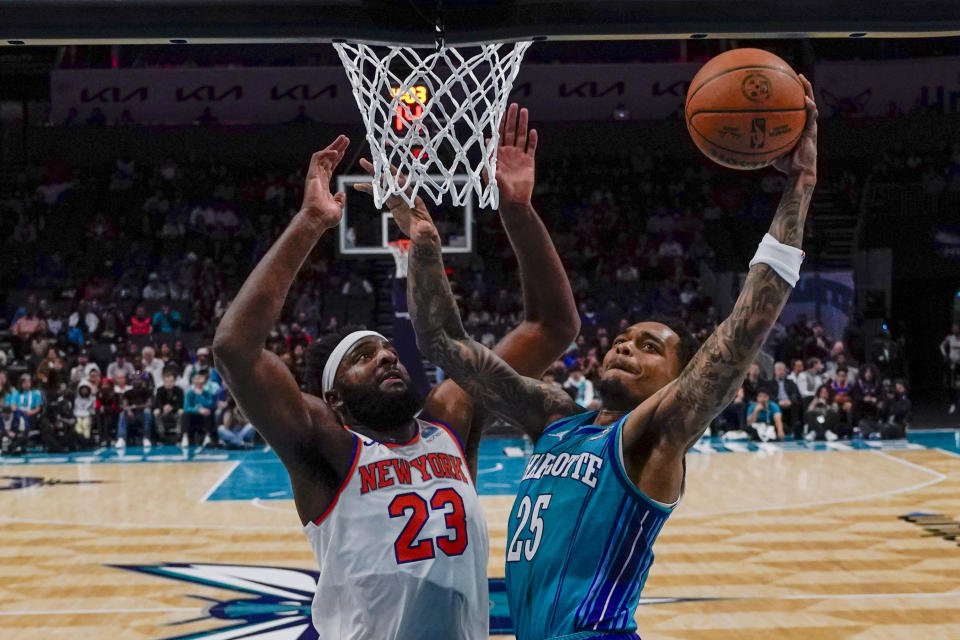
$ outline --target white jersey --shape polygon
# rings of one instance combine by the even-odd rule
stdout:
[[[406,445],[387,445],[358,434],[353,464],[336,497],[323,515],[303,528],[320,565],[320,576],[312,606],[312,620],[321,640],[422,640],[433,638],[448,640],[486,640],[489,636],[489,602],[487,572],[489,544],[485,518],[458,439],[448,428],[418,420],[419,434]]]

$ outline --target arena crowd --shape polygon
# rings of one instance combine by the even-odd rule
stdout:
[[[13,292],[0,341],[3,452],[14,453],[36,445],[51,451],[155,442],[248,447],[255,434],[221,384],[208,348],[215,329],[236,290],[299,206],[304,175],[301,167],[265,170],[253,163],[232,165],[190,152],[150,166],[123,155],[102,167],[77,167],[56,158],[23,172],[17,190],[0,203],[4,261],[3,286]],[[587,408],[597,402],[596,388],[601,360],[619,329],[649,314],[678,315],[699,338],[705,338],[722,319],[703,279],[718,271],[742,268],[781,191],[781,178],[771,172],[760,179],[722,176],[658,150],[637,149],[619,154],[580,153],[554,157],[539,168],[535,202],[566,266],[582,318],[582,334],[546,375]],[[752,439],[902,437],[912,411],[900,342],[885,331],[867,337],[857,315],[841,336],[829,336],[818,323],[803,318],[775,329],[739,395],[713,425],[713,435]],[[317,338],[345,324],[377,325],[381,313],[392,317],[386,281],[370,263],[340,261],[329,237],[319,244],[293,287],[289,305],[268,342],[303,384],[306,348]],[[495,214],[479,216],[475,253],[448,260],[468,331],[484,344],[492,345],[521,319],[521,298],[511,248]],[[916,159],[886,153],[873,172],[912,170],[933,194],[960,184],[960,155],[949,147],[943,157]],[[860,179],[852,172],[825,178],[851,205],[859,198]]]

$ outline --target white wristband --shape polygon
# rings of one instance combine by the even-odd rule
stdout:
[[[792,287],[794,287],[799,278],[799,271],[805,255],[801,249],[781,243],[767,232],[758,246],[757,252],[749,264],[750,268],[759,263],[765,263]]]

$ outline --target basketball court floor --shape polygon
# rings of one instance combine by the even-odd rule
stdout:
[[[946,639],[960,637],[960,442],[960,432],[913,433],[908,441],[799,444],[702,443],[689,457],[687,495],[662,532],[637,620],[643,639],[860,638]],[[317,568],[294,511],[286,475],[272,452],[183,451],[177,448],[155,448],[147,455],[133,448],[121,457],[111,451],[1,459],[0,475],[0,639],[88,638],[161,639],[185,638],[289,640],[315,638],[309,625],[309,609]],[[513,493],[528,451],[521,440],[485,440],[477,475],[491,535],[491,637],[512,638],[502,579],[507,520]]]

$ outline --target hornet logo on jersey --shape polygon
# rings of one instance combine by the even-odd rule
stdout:
[[[320,571],[267,566],[200,563],[165,563],[157,565],[109,565],[117,568],[190,583],[237,592],[244,595],[232,600],[221,600],[194,594],[188,596],[210,603],[203,615],[172,624],[179,625],[217,620],[224,624],[212,630],[164,637],[163,640],[318,640],[318,635],[311,623],[311,605]],[[514,633],[507,603],[505,581],[501,578],[490,578],[490,634],[495,635]],[[716,598],[641,598],[640,605],[709,600]]]

